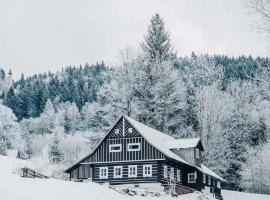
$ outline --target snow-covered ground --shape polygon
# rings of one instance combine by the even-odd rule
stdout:
[[[13,173],[17,168],[27,166],[34,166],[29,162],[3,156],[0,156],[0,199],[3,200],[61,200],[59,199],[72,200],[76,199],[85,200],[114,200],[112,199],[119,200],[165,200],[177,199],[161,192],[161,196],[157,197],[151,197],[133,196],[125,195],[111,189],[106,185],[101,185],[89,182],[85,183],[78,183],[67,181],[52,179],[40,179],[22,178]],[[270,196],[227,191],[223,191],[224,197],[225,200],[270,200]],[[199,193],[192,194],[182,195],[177,198],[178,199],[185,200],[212,200],[215,198]]]

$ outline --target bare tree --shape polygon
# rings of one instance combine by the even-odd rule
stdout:
[[[270,34],[270,1],[268,0],[245,0],[245,4],[246,4],[250,12],[249,12],[250,14],[255,16],[256,17],[255,22],[255,27],[263,32],[267,34]]]

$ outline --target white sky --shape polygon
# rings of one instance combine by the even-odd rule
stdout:
[[[55,71],[68,65],[77,65],[87,63],[94,63],[103,60],[108,64],[116,63],[119,50],[129,45],[135,47],[143,40],[143,36],[146,32],[147,26],[152,15],[157,11],[164,18],[167,28],[170,32],[173,45],[179,55],[189,55],[193,50],[197,53],[224,54],[236,56],[241,55],[268,56],[269,46],[263,36],[251,28],[252,18],[246,14],[247,12],[241,0],[131,0],[33,0],[0,0],[0,67],[7,69],[11,68],[17,78],[22,72],[27,75],[50,70]]]

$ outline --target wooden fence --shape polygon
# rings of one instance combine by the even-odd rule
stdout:
[[[21,169],[22,175],[22,177],[33,178],[49,178],[49,177],[42,174],[38,172],[36,172],[36,171],[26,167],[24,168]]]

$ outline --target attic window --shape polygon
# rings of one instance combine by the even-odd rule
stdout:
[[[118,128],[117,129],[116,128],[114,132],[116,133],[114,134],[119,134],[119,132],[120,132]]]
[[[140,143],[129,143],[128,146],[128,151],[140,151]]]
[[[128,128],[128,133],[132,133],[133,132],[133,128]]]
[[[122,150],[122,145],[120,144],[110,144],[109,147],[109,152],[121,152]]]

